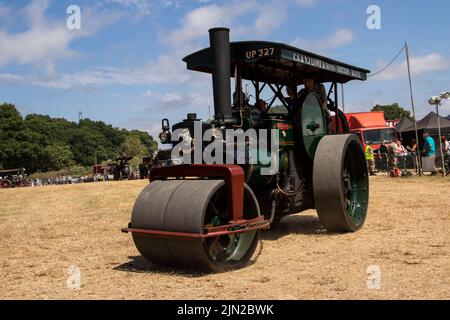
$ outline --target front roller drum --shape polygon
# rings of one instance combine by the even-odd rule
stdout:
[[[315,206],[321,223],[328,231],[335,232],[353,232],[359,230],[364,224],[368,208],[369,194],[369,181],[365,156],[360,140],[355,135],[349,134],[331,135],[322,138],[317,148],[314,160],[313,169],[313,187]]]
[[[205,228],[226,225],[229,221],[231,207],[224,180],[164,180],[162,181],[154,181],[145,188],[138,197],[133,209],[130,228],[199,234],[205,233]],[[133,232],[133,239],[136,247],[143,257],[156,264],[216,272],[220,272],[242,267],[246,265],[256,249],[259,231],[252,230],[246,232],[207,238],[185,238],[163,237]],[[250,219],[257,218],[260,214],[258,203],[255,196],[249,187],[244,185],[244,219]]]

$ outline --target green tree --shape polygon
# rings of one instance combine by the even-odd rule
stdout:
[[[287,108],[283,105],[279,104],[281,105],[275,105],[270,108],[268,112],[268,113],[273,114],[287,114],[288,112]]]
[[[407,110],[401,107],[398,103],[393,103],[395,104],[387,105],[376,105],[371,109],[372,113],[374,111],[382,111],[384,112],[384,116],[386,120],[390,120],[401,119],[405,117],[413,121],[413,117],[411,115],[410,111]]]
[[[0,162],[5,169],[19,168],[23,167],[27,169],[28,172],[35,170],[38,165],[38,155],[41,149],[37,141],[40,141],[40,136],[26,128],[21,114],[13,104],[5,103],[0,105]]]
[[[120,154],[126,155],[132,157],[140,157],[148,155],[149,153],[148,149],[146,147],[137,136],[133,135],[126,136],[123,142],[120,146],[118,150]]]
[[[46,115],[30,114],[23,118],[15,105],[8,103],[0,104],[0,163],[3,168],[7,169],[24,167],[30,174],[39,171],[61,171],[73,166],[89,167],[96,163],[100,163],[106,160],[115,158],[121,152],[126,153],[140,161],[139,157],[150,154],[157,149],[157,144],[147,132],[135,130],[130,131],[114,127],[101,121],[93,121],[89,119],[84,119],[77,123],[69,121],[63,118],[52,118]]]
[[[108,158],[110,154],[105,149],[105,147],[108,143],[104,136],[98,132],[88,129],[82,128],[78,128],[70,132],[69,144],[71,150],[73,154],[73,158],[77,164],[84,166],[93,166],[96,162],[100,163]]]
[[[73,156],[69,146],[67,145],[56,144],[52,144],[45,147],[42,151],[41,159],[42,163],[40,167],[40,171],[47,171],[54,170],[52,171],[60,170],[65,168],[69,168],[70,166],[74,165]]]
[[[0,119],[4,120],[5,119],[13,119],[21,121],[23,120],[21,115],[14,104],[6,103],[4,103],[0,105]]]
[[[154,153],[158,148],[158,144],[148,132],[141,131],[137,130],[131,130],[130,135],[138,137],[146,149],[147,151],[146,155],[150,155]]]

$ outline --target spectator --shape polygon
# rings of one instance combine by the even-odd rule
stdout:
[[[392,177],[398,177],[399,175],[398,162],[398,158],[397,158],[399,151],[398,145],[396,141],[392,142],[388,145],[388,150],[389,166],[391,170],[390,174],[391,176]]]
[[[388,148],[386,144],[386,140],[383,140],[381,143],[381,145],[379,149],[379,153],[382,154],[388,154]]]
[[[399,152],[399,150],[397,142],[393,141],[395,142],[392,142],[387,146],[388,150],[388,154],[390,157],[391,158],[396,158],[396,157]],[[396,160],[395,161],[396,163]]]
[[[366,157],[367,165],[368,170],[371,176],[374,176],[375,174],[375,164],[374,153],[372,148],[369,144],[367,145],[366,146],[365,153]]]
[[[415,152],[417,151],[417,144],[415,139],[413,139],[410,141],[410,145],[405,148],[410,152],[416,153]]]
[[[406,148],[402,145],[401,141],[397,141],[397,153],[405,153],[407,152]]]
[[[450,152],[450,143],[445,136],[442,136],[441,139],[441,140],[443,151],[444,156],[446,153]]]
[[[443,151],[444,161],[444,163],[446,175],[449,175],[450,167],[450,143],[445,136],[442,136],[441,138]]]
[[[435,157],[435,143],[433,138],[431,137],[430,137],[429,133],[424,133],[423,136],[424,140],[423,153],[424,157]]]
[[[381,143],[380,148],[376,151],[378,152],[378,156],[381,162],[381,169],[383,170],[387,170],[388,168],[388,149],[386,144],[386,140],[382,140]]]
[[[434,162],[435,160],[435,150],[436,152],[434,138],[430,137],[429,133],[425,133],[423,134],[424,142],[423,149],[422,153],[424,158],[422,159],[423,169],[425,171],[431,171],[431,175],[436,175],[436,170]]]

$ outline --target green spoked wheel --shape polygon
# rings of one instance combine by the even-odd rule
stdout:
[[[315,205],[321,223],[328,231],[337,232],[351,232],[359,230],[364,224],[368,208],[369,194],[369,179],[367,173],[367,166],[361,142],[355,135],[344,134],[346,135],[333,135],[322,137],[315,154],[313,170],[313,186]]]
[[[296,128],[299,136],[298,137],[303,145],[306,153],[311,159],[314,157],[318,144],[327,131],[326,122],[325,118],[319,97],[314,93],[310,93],[304,99],[300,109],[299,108],[296,121]]]
[[[204,233],[205,227],[215,227],[226,224],[229,220],[229,202],[226,192],[224,180],[169,180],[165,181],[154,181],[143,190],[136,201],[132,214],[131,223],[132,228],[193,233]],[[155,263],[168,266],[175,266],[190,269],[199,269],[211,272],[221,272],[242,267],[246,265],[255,251],[258,239],[259,231],[248,231],[248,232],[201,239],[161,238],[133,232],[133,240],[139,252],[148,260]],[[260,211],[256,198],[250,188],[245,185],[244,194],[244,218],[251,219],[260,216]]]

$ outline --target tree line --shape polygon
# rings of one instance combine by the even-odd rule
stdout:
[[[121,155],[139,157],[151,155],[157,148],[157,144],[149,133],[137,130],[129,130],[116,128],[101,121],[93,121],[89,119],[82,119],[77,123],[61,118],[52,118],[46,115],[30,114],[23,117],[14,104],[4,103],[0,105],[0,169],[25,168],[28,173],[54,171],[68,168],[72,166],[78,166],[87,167],[107,161]]]

